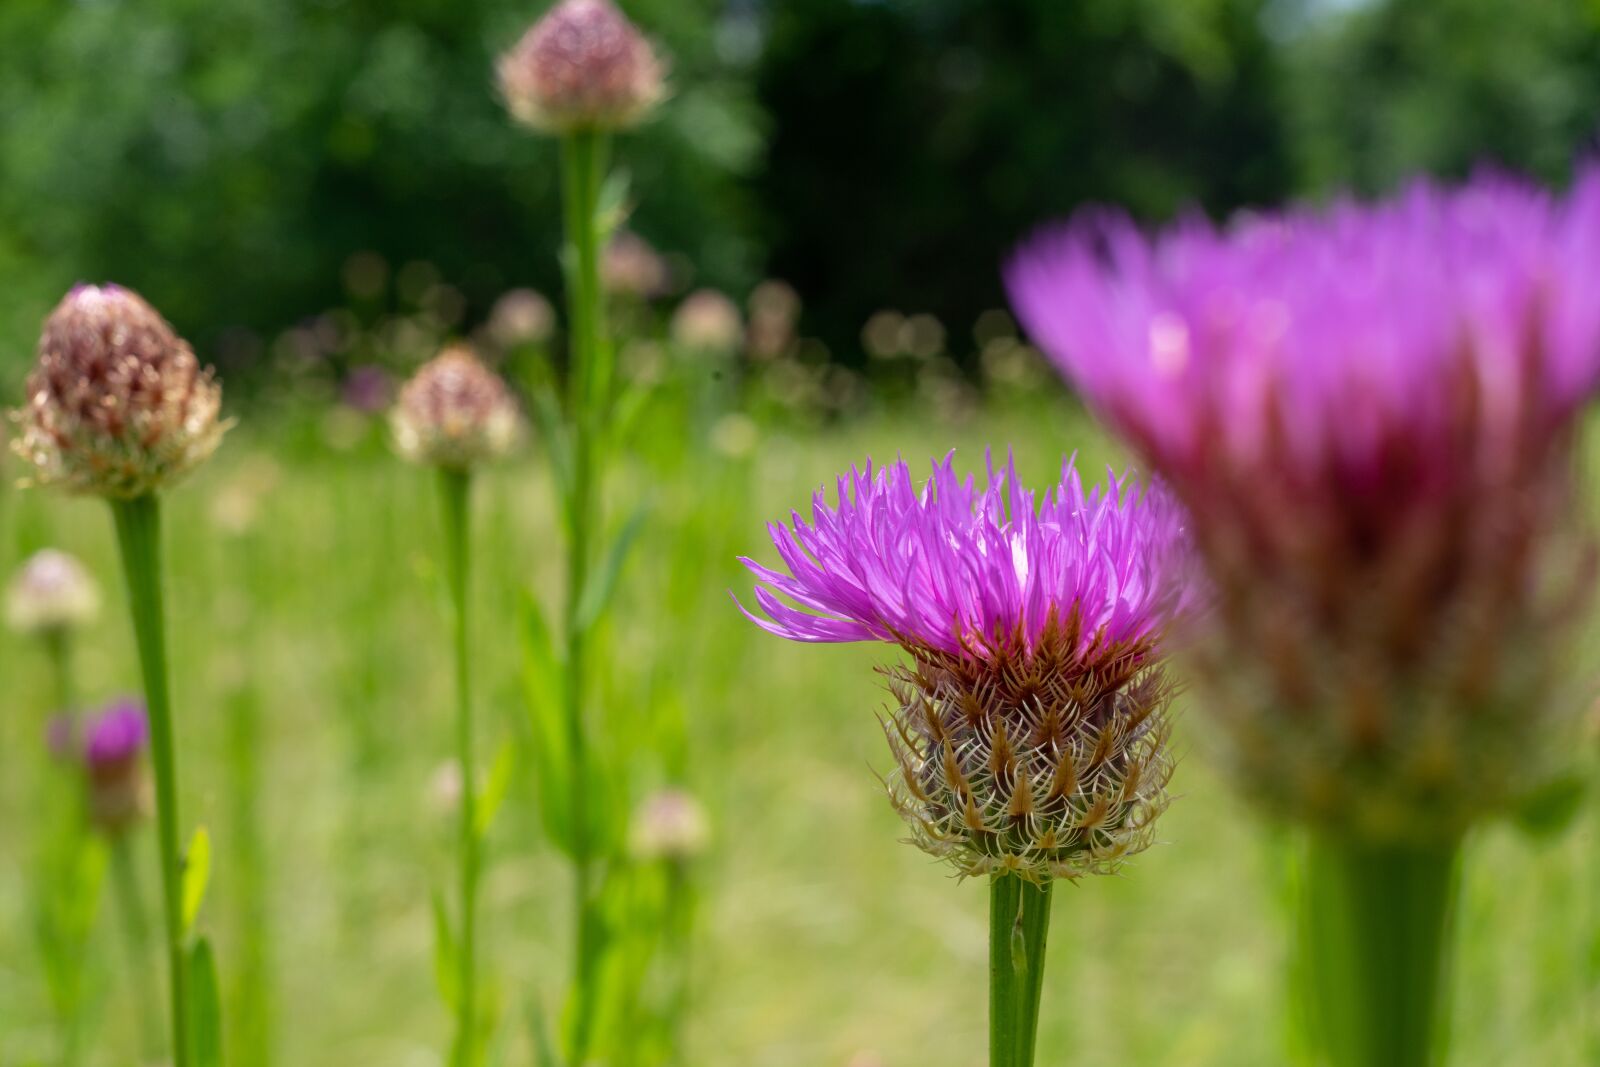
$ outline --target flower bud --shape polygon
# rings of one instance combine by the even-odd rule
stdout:
[[[491,310],[487,326],[487,334],[495,344],[504,349],[527,343],[538,344],[549,340],[555,326],[555,314],[548,300],[540,293],[532,289],[512,289],[497,299]]]
[[[624,230],[616,233],[603,250],[600,266],[602,287],[609,293],[644,299],[650,299],[661,295],[669,289],[671,280],[669,267],[661,255],[642,237],[631,231]]]
[[[140,759],[148,743],[148,724],[144,708],[135,701],[125,700],[113,704],[88,721],[84,728],[83,759],[87,777],[90,820],[96,828],[111,836],[131,828],[149,812],[149,797]]]
[[[509,453],[521,436],[521,420],[514,397],[502,379],[479,360],[467,346],[455,344],[424,365],[402,388],[391,418],[397,450],[411,462],[464,470]]]
[[[700,289],[687,296],[676,310],[671,322],[672,339],[679,347],[691,351],[725,355],[734,352],[743,341],[743,326],[738,306],[724,294],[710,289]]]
[[[649,43],[610,0],[563,0],[531,27],[497,65],[501,91],[514,118],[535,129],[557,133],[586,129],[621,129],[637,124],[665,96],[664,67]]]
[[[63,632],[91,622],[98,612],[100,601],[97,585],[75,557],[54,549],[44,549],[31,556],[14,577],[7,592],[6,623],[16,632],[29,635]]]
[[[114,285],[74,287],[46,320],[39,344],[37,363],[27,382],[27,404],[13,416],[22,428],[14,450],[32,465],[37,483],[61,485],[72,491],[118,498],[138,497],[171,484],[213,454],[227,425],[219,420],[221,391],[209,369],[202,368],[190,347],[152,307],[133,291]]]
[[[645,859],[689,860],[704,852],[710,837],[709,821],[703,808],[692,795],[682,790],[669,788],[658,791],[647,798],[635,814],[630,833],[631,846],[635,855]]]

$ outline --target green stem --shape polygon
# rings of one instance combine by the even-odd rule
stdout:
[[[1307,843],[1299,896],[1299,986],[1314,1062],[1320,1067],[1439,1067],[1444,1063],[1456,901],[1460,879],[1460,843],[1453,841],[1430,846],[1377,845],[1313,832]]]
[[[149,956],[149,928],[133,850],[126,834],[118,834],[110,840],[112,878],[128,953],[128,985],[134,996],[138,1039],[143,1063],[154,1064],[160,1061],[159,1010],[147,972]]]
[[[581,1067],[589,1048],[600,937],[593,897],[593,845],[588,807],[590,788],[585,717],[588,635],[591,622],[580,615],[588,582],[592,543],[602,525],[597,489],[601,450],[612,389],[610,355],[604,331],[599,271],[600,241],[599,201],[608,138],[598,131],[577,131],[563,138],[561,147],[567,279],[571,343],[568,376],[568,408],[573,427],[572,475],[566,507],[569,527],[564,628],[566,644],[565,728],[569,760],[569,799],[577,933],[574,954],[574,1000],[566,1060],[575,1067]]]
[[[480,865],[474,749],[475,742],[469,666],[469,591],[470,557],[469,515],[471,475],[462,469],[442,469],[439,477],[445,534],[448,584],[453,611],[457,754],[462,784],[460,807],[460,925],[457,948],[458,976],[458,1011],[454,1061],[460,1067],[472,1067],[478,1062],[477,1043],[476,951],[477,893]]]
[[[990,965],[990,1067],[1033,1067],[1053,885],[1053,881],[1037,884],[1013,875],[1001,874],[991,880]]]
[[[72,667],[71,638],[68,631],[63,628],[53,630],[46,634],[45,642],[51,663],[55,694],[55,712],[66,717],[71,726],[71,735],[75,743],[77,739],[76,695]]]
[[[169,965],[171,1040],[174,1067],[189,1067],[188,978],[180,897],[183,860],[179,844],[178,785],[167,663],[160,543],[160,509],[157,497],[148,495],[112,502],[134,630],[139,653],[151,733],[151,755],[156,787],[156,811],[164,924]]]

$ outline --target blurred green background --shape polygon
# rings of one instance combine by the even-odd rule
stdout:
[[[1156,219],[1193,205],[1213,213],[1341,188],[1384,189],[1417,169],[1452,175],[1489,160],[1558,181],[1593,140],[1600,111],[1600,5],[1591,0],[815,0],[631,0],[624,6],[671,53],[675,100],[621,152],[638,196],[633,227],[674,260],[674,288],[711,284],[742,295],[763,275],[787,278],[805,298],[804,330],[846,364],[860,360],[857,331],[877,308],[929,313],[962,338],[982,311],[1001,302],[995,266],[1027,228],[1089,200],[1113,201]],[[0,6],[0,359],[0,377],[16,379],[43,311],[72,281],[117,279],[142,291],[235,380],[234,397],[274,372],[273,343],[294,323],[349,302],[349,257],[374,252],[398,275],[409,264],[416,287],[447,286],[450,329],[469,330],[508,287],[555,287],[555,180],[550,143],[511,128],[494,95],[491,60],[544,5],[525,0],[10,0]]]

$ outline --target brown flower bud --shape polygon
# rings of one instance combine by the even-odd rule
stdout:
[[[466,469],[509,453],[521,436],[521,418],[514,398],[503,380],[479,360],[467,346],[455,344],[421,367],[402,389],[391,418],[396,447],[405,458],[413,462],[451,468]]]
[[[209,369],[202,368],[191,349],[153,307],[130,289],[108,285],[74,287],[47,319],[39,342],[37,363],[27,382],[27,404],[13,416],[22,428],[14,449],[33,466],[37,482],[109,497],[133,498],[173,483],[213,453],[228,425],[219,420],[221,392]]]
[[[514,118],[535,129],[559,133],[580,129],[621,129],[638,123],[665,94],[663,65],[649,43],[610,0],[563,0],[532,26],[498,64],[499,85]]]

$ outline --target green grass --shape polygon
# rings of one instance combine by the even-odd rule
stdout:
[[[432,988],[430,893],[448,875],[451,822],[428,797],[431,776],[451,749],[450,667],[433,478],[390,458],[375,440],[335,452],[299,423],[240,429],[207,471],[168,498],[172,649],[186,824],[211,828],[217,866],[201,926],[216,938],[226,996],[240,987],[251,877],[265,887],[274,1062],[299,1067],[438,1064],[451,1025]],[[689,1039],[696,1067],[978,1067],[985,1051],[987,890],[960,882],[907,844],[872,772],[889,763],[874,715],[885,700],[872,666],[894,652],[882,647],[798,647],[764,635],[742,619],[726,593],[749,589],[735,553],[771,558],[762,528],[853,461],[902,455],[916,463],[955,446],[966,466],[981,466],[984,447],[1014,445],[1029,479],[1043,480],[1074,447],[1090,469],[1118,457],[1063,404],[984,411],[965,423],[885,416],[824,432],[766,435],[743,470],[627,460],[613,503],[649,496],[654,518],[624,579],[611,646],[613,727],[636,728],[667,693],[680,692],[691,723],[691,779],[715,817]],[[1118,877],[1059,887],[1042,1012],[1040,1063],[1091,1067],[1274,1067],[1285,1062],[1283,851],[1214,773],[1202,709],[1187,709],[1178,740],[1182,760],[1159,844]],[[1600,865],[1592,816],[1554,843],[1492,828],[1471,849],[1455,1041],[1456,1067],[1579,1067],[1600,1055],[1594,936]],[[38,739],[51,685],[42,653],[0,635],[0,1066],[41,1062],[50,1049],[49,1014],[25,910],[25,877],[43,759]],[[476,505],[481,733],[510,737],[522,712],[518,681],[518,591],[557,589],[560,538],[543,469],[532,458],[483,477]],[[528,790],[519,786],[494,833],[482,905],[486,962],[506,995],[505,1062],[527,1065],[527,1005],[556,998],[566,969],[567,875],[540,837]],[[105,616],[81,642],[82,691],[97,700],[138,689],[134,649],[116,576],[111,520],[103,503],[0,490],[0,571],[47,543],[81,554],[108,587]],[[122,958],[108,901],[94,942],[104,970],[94,1065],[127,1064],[132,1008],[115,986]],[[260,853],[254,860],[235,787],[252,754],[261,760]],[[259,715],[259,744],[238,730]],[[146,891],[155,884],[145,830]]]

